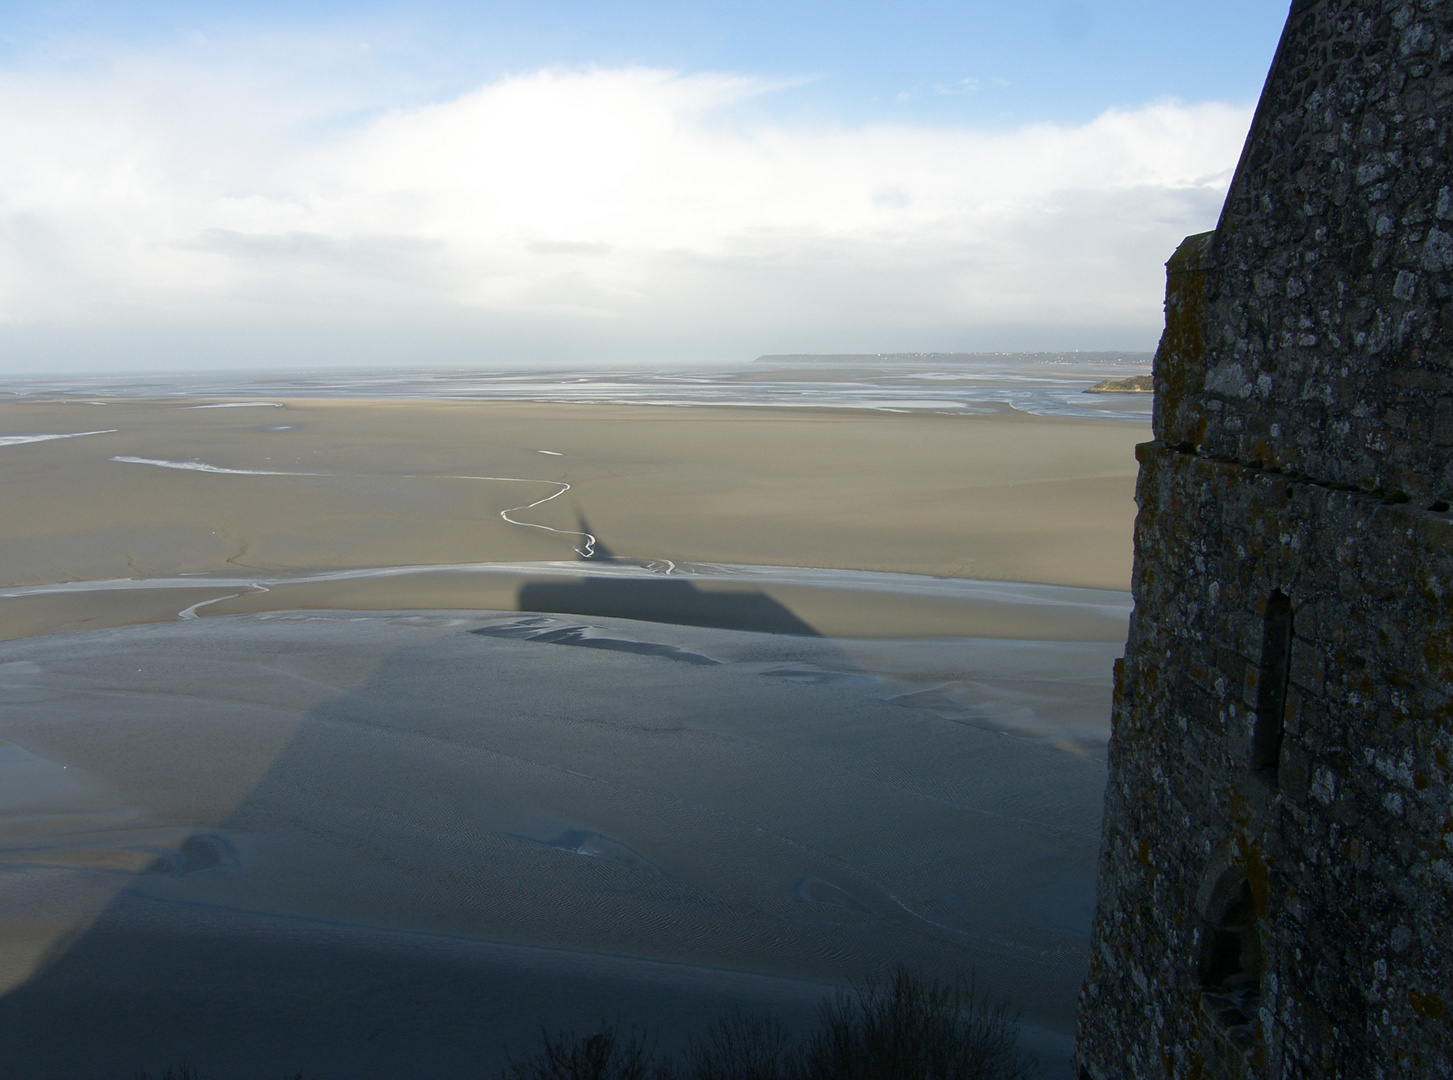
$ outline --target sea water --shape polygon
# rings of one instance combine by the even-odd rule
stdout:
[[[377,369],[108,376],[12,377],[0,381],[0,400],[60,396],[70,398],[189,398],[209,401],[208,407],[259,407],[272,404],[267,398],[520,401],[543,403],[847,408],[974,415],[1012,409],[1037,415],[1147,422],[1151,407],[1150,394],[1086,394],[1087,389],[1101,380],[1148,373],[1150,354],[1127,353],[1046,359],[1038,354],[947,355],[919,354],[878,357],[764,358],[771,362],[713,366],[444,369]]]

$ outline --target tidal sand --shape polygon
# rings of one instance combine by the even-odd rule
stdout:
[[[0,521],[0,783],[0,1056],[17,1076],[119,1076],[188,1061],[218,1079],[299,1071],[319,1078],[489,1072],[545,1025],[586,1029],[605,1015],[657,1027],[669,1048],[730,1007],[766,1008],[801,1027],[824,992],[899,961],[944,976],[968,972],[1023,1011],[1026,1041],[1058,1076],[1066,1066],[1075,993],[1085,966],[1113,663],[1125,635],[1136,424],[998,413],[973,417],[874,411],[431,402],[285,401],[269,404],[183,400],[87,404],[66,400],[0,405],[0,483],[14,512]]]
[[[15,513],[0,516],[0,585],[212,575],[280,578],[383,567],[580,560],[582,550],[668,568],[681,563],[745,564],[865,570],[1124,590],[1128,588],[1134,476],[1133,444],[1147,436],[1140,424],[1031,416],[1010,411],[970,417],[858,410],[552,405],[525,403],[308,401],[216,409],[184,400],[91,405],[68,401],[0,405],[0,434],[111,431],[0,447],[0,482]],[[170,618],[183,606],[227,594],[200,581],[185,605],[140,589],[92,596],[32,595],[0,599],[0,634],[7,636]],[[356,578],[310,584],[293,602],[302,607],[516,607],[520,582],[480,577],[442,583],[415,576],[406,584]],[[953,623],[924,598],[922,624],[905,608],[837,606],[825,631],[848,636],[951,634]],[[288,607],[286,593],[252,605]]]

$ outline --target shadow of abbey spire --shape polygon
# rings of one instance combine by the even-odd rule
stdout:
[[[571,582],[532,582],[521,586],[516,600],[521,611],[630,619],[661,623],[815,637],[820,633],[781,603],[757,589],[724,583],[705,587],[667,570],[653,576],[615,576],[604,568],[611,564],[640,567],[658,565],[618,555],[599,538],[583,515],[578,515],[578,531],[595,539],[590,554],[581,560],[602,565],[602,573]]]

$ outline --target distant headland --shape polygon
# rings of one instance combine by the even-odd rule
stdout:
[[[1072,351],[1068,352],[920,352],[849,354],[768,354],[757,357],[754,363],[783,365],[804,363],[813,364],[868,365],[933,363],[938,364],[975,364],[1010,361],[1064,364],[1104,364],[1111,363],[1149,366],[1153,359],[1153,352],[1115,351]]]

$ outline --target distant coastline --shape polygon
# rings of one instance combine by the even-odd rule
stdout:
[[[932,363],[939,364],[970,364],[1011,360],[1063,364],[1120,364],[1151,365],[1154,352],[1116,351],[1072,351],[1066,352],[919,352],[852,354],[768,354],[757,357],[753,363],[778,365],[799,363],[848,365]]]

